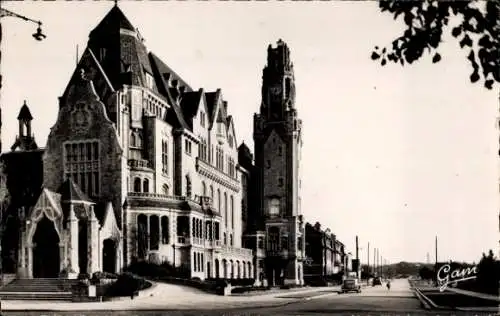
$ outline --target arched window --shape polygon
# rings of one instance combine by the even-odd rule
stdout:
[[[143,145],[143,141],[142,136],[139,131],[136,135],[137,136],[136,145],[138,147],[142,147]]]
[[[210,185],[210,196],[212,200],[213,203],[214,196],[214,192],[213,187],[214,186]]]
[[[225,246],[227,243],[227,237],[226,233],[223,233],[223,240]]]
[[[150,233],[150,250],[157,250],[159,249],[160,235],[160,226],[159,217],[156,215],[152,215],[149,217],[150,227],[149,229]]]
[[[231,226],[233,230],[234,228],[234,223],[235,225],[234,216],[234,199],[232,195],[230,197],[230,206],[231,222]]]
[[[169,186],[167,184],[163,184],[162,189],[164,195],[169,195]]]
[[[206,191],[206,185],[204,181],[202,181],[202,196],[206,196],[207,192]]]
[[[228,225],[228,207],[227,194],[228,193],[224,192],[224,210],[225,224],[227,228]]]
[[[132,147],[136,147],[136,142],[135,133],[131,131],[130,136],[130,146]]]
[[[233,246],[233,236],[234,235],[230,234],[230,246]]]
[[[144,179],[143,184],[143,192],[148,193],[149,191],[149,181],[148,179]]]
[[[161,228],[162,240],[162,244],[168,244],[169,242],[169,220],[167,216],[162,216],[161,219]]]
[[[136,237],[138,248],[137,254],[139,258],[143,259],[146,257],[148,245],[147,242],[147,223],[148,219],[146,215],[142,214],[140,214],[137,218],[137,235]]]
[[[135,178],[134,181],[134,192],[141,192],[141,182],[140,178]]]

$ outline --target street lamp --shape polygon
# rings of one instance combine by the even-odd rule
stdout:
[[[26,21],[35,23],[37,24],[37,28],[36,32],[31,35],[38,41],[41,41],[47,37],[43,34],[41,26],[43,22],[34,20],[16,13],[0,7],[0,18],[7,17],[12,17],[19,18]],[[1,254],[2,250],[0,245],[0,277],[3,285],[3,257]],[[2,220],[0,223],[0,236],[3,237],[3,230],[4,232],[6,222]],[[1,134],[1,104],[0,107],[0,154],[2,149]],[[2,27],[0,22],[0,45],[2,38]],[[0,91],[2,86],[2,81],[3,77],[0,73]],[[1,52],[0,54],[0,66],[1,64]],[[1,201],[2,203],[5,201]]]

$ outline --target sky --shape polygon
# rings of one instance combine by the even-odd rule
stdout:
[[[160,57],[193,87],[214,91],[219,87],[235,120],[237,142],[244,142],[253,148],[252,129],[253,114],[260,107],[262,70],[266,61],[267,46],[281,39],[289,45],[296,78],[296,108],[303,121],[302,194],[302,210],[306,220],[329,228],[355,254],[355,235],[359,237],[359,257],[365,263],[370,243],[370,261],[373,262],[373,248],[378,248],[381,256],[389,262],[410,261],[426,262],[428,252],[433,263],[435,237],[438,236],[438,260],[478,261],[482,253],[492,249],[497,253],[499,237],[498,134],[496,123],[499,104],[498,89],[491,91],[469,82],[471,67],[456,42],[445,36],[440,52],[444,60],[433,65],[430,56],[408,67],[393,64],[383,67],[369,58],[373,47],[387,45],[402,32],[402,23],[379,11],[375,1],[351,2],[270,2],[120,1],[119,6],[145,40],[146,47]],[[113,6],[113,2],[99,1],[57,2],[3,2],[4,8],[43,22],[46,41],[38,42],[31,37],[37,25],[10,17],[2,18],[2,150],[6,151],[13,144],[17,129],[16,117],[25,99],[35,119],[32,124],[38,146],[44,147],[50,129],[56,121],[59,97],[63,92],[77,63],[77,44],[80,56],[86,46],[89,33]]]

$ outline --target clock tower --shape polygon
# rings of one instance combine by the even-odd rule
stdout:
[[[262,102],[260,108],[260,113],[254,115],[254,131],[257,203],[255,211],[259,219],[258,229],[260,233],[265,236],[265,258],[263,262],[264,277],[270,285],[297,284],[303,284],[303,262],[305,254],[305,241],[304,226],[300,206],[300,165],[302,141],[301,127],[302,123],[298,117],[295,105],[295,84],[293,66],[290,57],[290,51],[286,43],[279,40],[276,47],[268,46],[267,64],[263,70],[262,93]]]

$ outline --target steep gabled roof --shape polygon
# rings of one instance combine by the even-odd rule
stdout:
[[[118,31],[121,28],[126,29],[132,31],[136,31],[132,24],[116,4],[105,16],[97,26],[91,31],[91,35],[103,31],[107,32],[110,31],[115,31],[118,27]]]
[[[28,107],[26,103],[26,101],[24,101],[23,105],[20,110],[19,114],[17,118],[19,120],[31,121],[33,118]]]
[[[105,83],[107,91],[113,92],[115,91],[111,82],[108,76],[107,76],[99,62],[90,48],[87,47],[83,54],[68,83],[61,98],[64,99],[66,98],[70,88],[74,83],[75,80],[81,80],[81,70],[84,69],[86,70],[86,76],[93,76],[92,80],[97,82],[96,77],[100,76]],[[99,91],[96,91],[101,99],[101,100],[105,101],[105,91]],[[96,71],[92,74],[87,74],[87,68],[92,68],[92,71]]]
[[[171,111],[167,112],[167,120],[171,120],[177,122],[180,126],[189,130],[192,130],[187,123],[184,118],[183,113],[176,99],[172,96],[169,83],[167,81],[167,75],[177,79],[173,80],[179,80],[180,85],[185,82],[167,66],[164,62],[154,55],[155,54],[150,53],[150,57],[151,63],[153,67],[153,73],[155,77],[158,89],[158,92],[166,98],[168,103],[171,105]],[[186,92],[192,92],[192,88],[186,85]]]
[[[188,92],[184,93],[181,102],[180,106],[186,122],[192,130],[193,128],[193,119],[198,112],[199,108],[202,98],[203,94],[203,90],[201,88],[199,91],[193,92]]]

